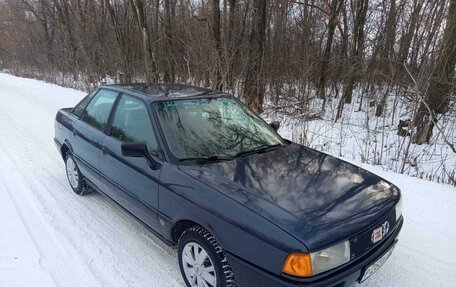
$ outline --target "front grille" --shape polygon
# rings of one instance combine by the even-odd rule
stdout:
[[[396,219],[395,212],[394,210],[375,224],[370,227],[365,231],[351,238],[350,240],[351,260],[357,259],[365,254],[380,244],[394,231],[396,224]],[[372,234],[375,229],[382,226],[387,220],[389,225],[389,229],[387,233],[383,235],[383,239],[379,241],[374,244],[372,241]]]

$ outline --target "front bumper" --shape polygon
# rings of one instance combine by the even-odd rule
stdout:
[[[313,277],[300,279],[285,275],[279,276],[272,274],[257,267],[232,254],[227,252],[226,255],[234,274],[239,287],[279,287],[286,286],[328,287],[338,287],[351,286],[360,280],[364,269],[383,255],[396,243],[398,235],[403,225],[403,218],[401,217],[394,231],[382,243],[365,255],[351,262],[347,265],[340,267],[329,274],[324,273]]]

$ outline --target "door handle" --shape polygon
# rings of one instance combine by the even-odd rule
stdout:
[[[74,127],[72,132],[74,136],[77,136],[79,133],[77,129],[75,128]]]
[[[108,149],[104,146],[102,146],[101,149],[103,154],[107,154],[108,153]]]

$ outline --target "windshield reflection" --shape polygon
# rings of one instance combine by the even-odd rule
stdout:
[[[171,152],[177,159],[212,158],[232,157],[262,147],[275,146],[284,144],[283,140],[260,118],[243,105],[231,98],[212,98],[210,99],[201,99],[166,101],[159,104],[157,108],[158,117]]]

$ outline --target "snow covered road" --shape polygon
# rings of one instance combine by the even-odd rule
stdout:
[[[77,91],[43,83],[38,81],[17,78],[0,73],[0,255],[0,286],[148,286],[183,286],[174,252],[159,241],[129,214],[99,194],[94,193],[85,197],[76,196],[69,187],[66,180],[63,163],[53,143],[53,122],[56,111],[61,107],[74,105],[84,94]]]
[[[0,73],[0,287],[48,286],[183,286],[174,251],[159,241],[138,221],[109,200],[95,193],[81,198],[72,192],[66,180],[63,163],[53,143],[54,116],[59,108],[72,106],[85,94],[72,90],[34,80],[18,78]],[[455,188],[382,171],[379,167],[363,166],[380,174],[398,185],[403,190],[405,224],[397,247],[391,258],[380,271],[367,281],[363,286],[456,286],[456,192]]]

